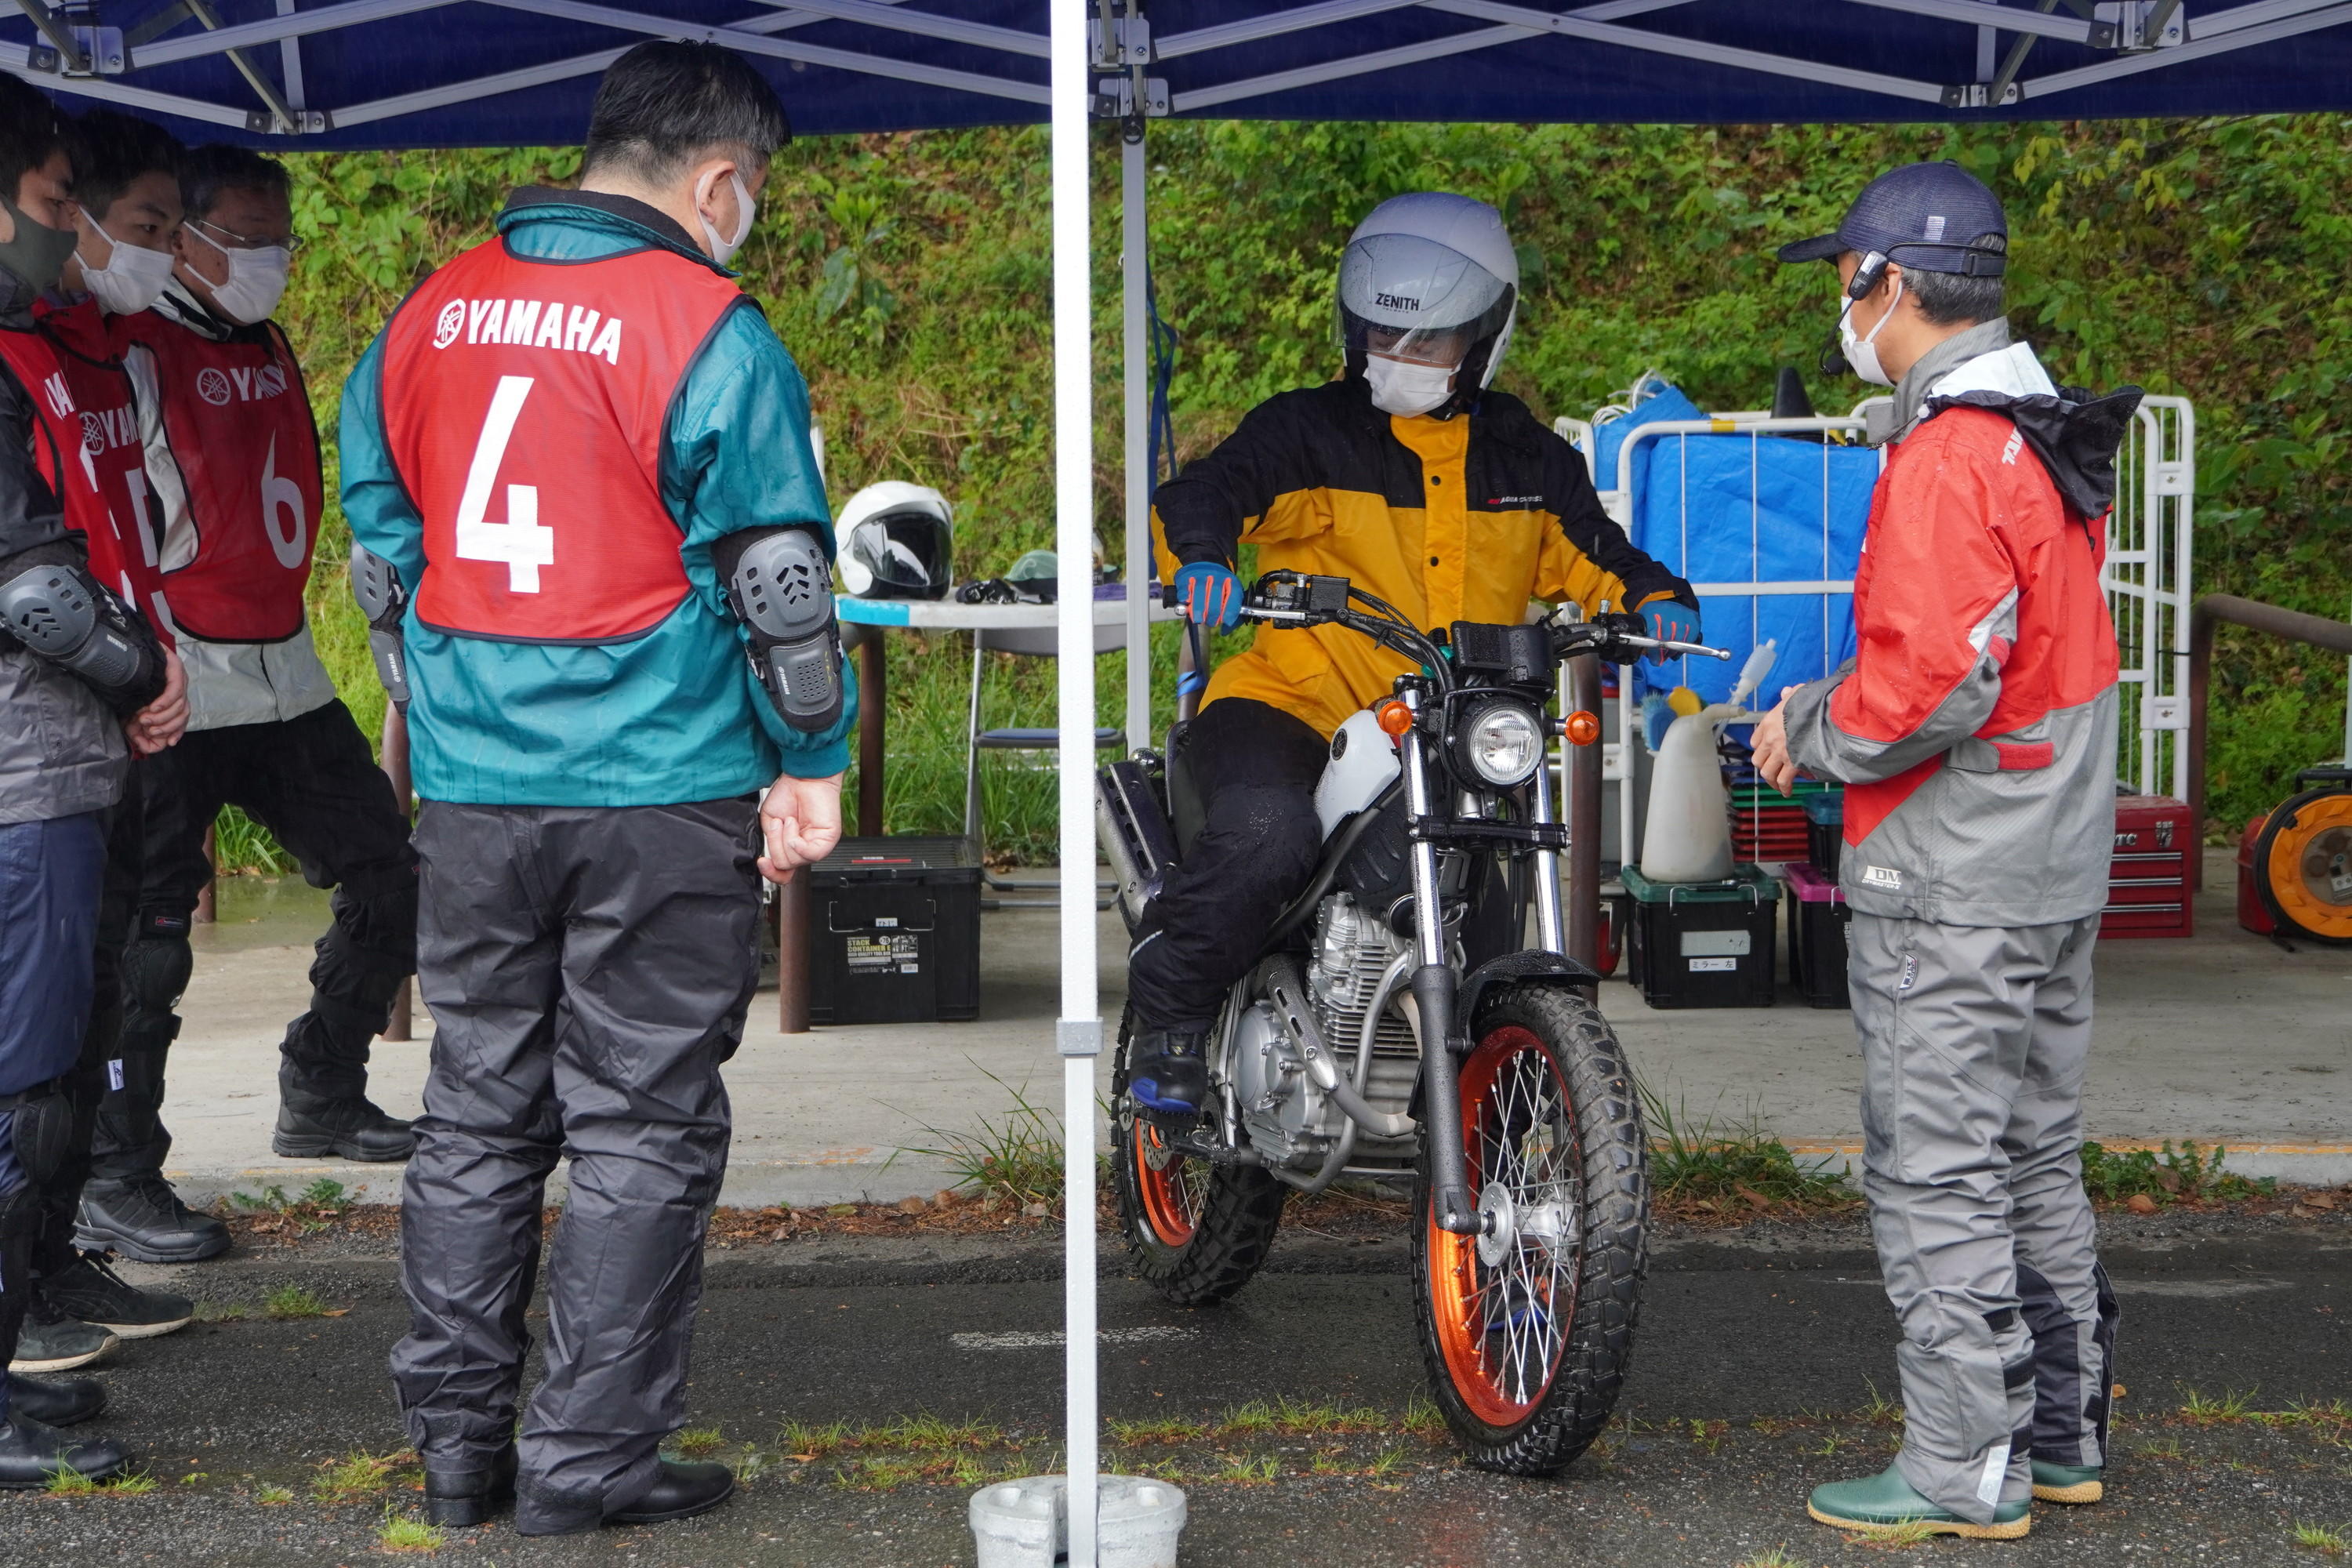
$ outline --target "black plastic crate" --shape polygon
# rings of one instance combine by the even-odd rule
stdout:
[[[1834,884],[1839,877],[1843,832],[1843,805],[1842,790],[1806,797],[1804,805],[1808,836],[1809,861]]]
[[[1738,867],[1730,879],[1705,883],[1654,883],[1630,866],[1622,872],[1630,919],[1626,942],[1630,980],[1655,1008],[1765,1007],[1774,1004],[1777,980],[1777,909],[1780,883],[1752,865]]]
[[[1814,1008],[1844,1008],[1850,1005],[1848,984],[1848,929],[1853,915],[1835,879],[1816,865],[1792,864],[1781,872],[1789,889],[1788,938],[1790,981]]]
[[[908,837],[842,839],[834,853],[803,874],[811,877],[808,965],[811,1022],[820,1026],[971,1020],[978,1014],[981,867],[971,842],[961,837]]]

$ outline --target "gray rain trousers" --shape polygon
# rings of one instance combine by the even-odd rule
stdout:
[[[2117,1310],[2114,1291],[2096,1257],[2095,1219],[2082,1184],[2080,1102],[2091,1031],[2095,918],[2013,928],[1954,926],[1855,912],[1852,920],[1848,979],[1864,1061],[1864,1184],[1883,1279],[1905,1335],[1896,1352],[1907,1422],[1897,1468],[1933,1503],[1975,1523],[1990,1522],[1999,1505],[2030,1496],[2029,1457],[2076,1468],[2104,1465]]]
[[[417,1150],[406,1169],[403,1204],[403,1274],[413,1325],[390,1359],[408,1435],[434,1468],[487,1468],[510,1441],[530,1338],[524,1317],[538,1270],[545,1182],[561,1154],[570,1158],[569,1195],[548,1258],[546,1374],[534,1390],[520,1436],[521,1508],[615,1510],[637,1500],[657,1478],[657,1446],[683,1422],[688,1345],[703,1282],[702,1244],[729,1152],[731,1112],[719,1068],[737,1047],[756,981],[760,884],[755,864],[751,798],[626,809],[425,804],[415,837],[422,859],[418,981],[436,1023]]]

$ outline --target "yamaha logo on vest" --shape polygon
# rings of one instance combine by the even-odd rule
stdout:
[[[71,417],[75,411],[75,405],[61,372],[47,376],[43,383],[43,393],[51,409],[58,418]]]
[[[111,409],[81,412],[79,416],[83,434],[83,448],[89,455],[96,456],[110,449],[135,444],[139,439],[134,409],[126,405]]]
[[[234,401],[251,402],[278,396],[287,389],[287,374],[282,366],[272,362],[256,368],[233,367],[225,371],[218,367],[205,367],[199,372],[195,384],[198,395],[207,403],[219,407]]]
[[[436,349],[446,349],[457,340],[457,317],[462,311],[464,341],[470,345],[500,345],[563,350],[604,358],[614,367],[619,365],[623,324],[620,317],[604,317],[593,309],[537,300],[452,300],[438,315],[433,341]]]

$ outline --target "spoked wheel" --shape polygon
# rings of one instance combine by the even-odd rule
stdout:
[[[1568,1466],[1598,1436],[1612,1413],[1630,1359],[1645,1262],[1646,1136],[1633,1089],[1614,1034],[1592,1005],[1562,987],[1516,986],[1493,998],[1475,1023],[1477,1043],[1461,1069],[1462,1116],[1472,1198],[1490,1226],[1482,1237],[1459,1237],[1438,1228],[1425,1164],[1419,1188],[1415,1283],[1423,1351],[1439,1408],[1475,1466],[1514,1475],[1548,1475]]]
[[[1121,1225],[1138,1270],[1168,1301],[1183,1306],[1210,1305],[1225,1300],[1250,1279],[1266,1258],[1282,1214],[1286,1188],[1261,1169],[1218,1165],[1174,1148],[1168,1133],[1138,1117],[1129,1093],[1131,1018],[1122,1021],[1114,1068],[1111,1151]]]

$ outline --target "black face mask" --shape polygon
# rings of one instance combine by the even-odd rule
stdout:
[[[57,288],[66,261],[75,254],[79,238],[75,231],[50,228],[35,221],[13,202],[0,196],[0,205],[15,222],[13,237],[0,244],[0,267],[36,294]]]

